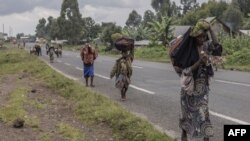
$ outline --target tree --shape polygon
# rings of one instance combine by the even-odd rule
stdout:
[[[101,27],[98,23],[97,25],[94,20],[90,17],[86,17],[82,19],[83,30],[83,34],[82,38],[84,38],[88,40],[92,40],[96,38],[97,38],[98,35],[101,31]]]
[[[222,15],[223,12],[228,8],[228,4],[225,2],[208,1],[210,2],[206,3],[205,3],[201,5],[202,6],[194,10],[192,10],[186,13],[181,20],[181,24],[188,25],[194,25],[198,20],[203,18],[204,19],[208,17],[216,17],[220,19],[221,19]]]
[[[50,39],[53,39],[54,40],[59,37],[63,37],[61,35],[60,28],[58,23],[58,19],[52,19],[49,31]]]
[[[250,18],[244,18],[246,19],[242,22],[244,22],[243,27],[243,29],[248,30],[250,29]]]
[[[184,15],[189,11],[193,9],[198,7],[197,0],[181,0],[181,4],[183,5],[183,13]]]
[[[63,0],[63,2],[61,8],[60,16],[58,19],[58,24],[60,25],[61,37],[61,38],[68,39],[69,43],[74,44],[78,42],[81,36],[82,31],[81,20],[81,15],[79,11],[78,1],[76,0]]]
[[[156,12],[158,17],[158,18],[162,16],[172,16],[171,4],[170,0],[152,0],[151,5]]]
[[[134,9],[129,15],[129,16],[126,22],[126,25],[132,27],[136,27],[140,25],[141,23],[142,18],[141,15],[139,15]]]
[[[172,29],[170,27],[172,24],[172,19],[168,17],[163,17],[163,15],[159,21],[154,21],[150,23],[152,26],[151,31],[152,33],[151,38],[152,36],[151,40],[154,42],[160,39],[160,40],[165,47],[173,37],[172,33]]]
[[[17,39],[20,39],[23,35],[24,37],[24,33],[18,33],[16,36]]]
[[[173,1],[171,5],[171,9],[172,13],[171,11],[172,14],[170,15],[180,17],[181,15],[181,7],[176,5],[177,4]]]
[[[43,19],[39,19],[39,22],[37,26],[36,27],[36,36],[40,38],[43,37],[45,37],[46,33],[46,22],[45,18],[41,18]]]
[[[117,33],[121,33],[121,28],[120,26],[116,26],[116,24],[111,22],[107,23],[102,23],[102,26],[101,26],[103,30],[102,31],[100,35],[100,40],[101,38],[102,42],[111,44],[110,45],[109,47],[111,47],[108,49],[112,49],[114,47],[112,37],[111,38],[112,34]]]
[[[150,37],[149,32],[150,34],[149,28],[144,26],[142,24],[140,25],[136,28],[130,27],[125,26],[122,31],[123,35],[127,36],[134,39],[135,40],[142,40],[149,39],[149,35]],[[147,23],[151,26],[150,23],[152,22]]]
[[[228,7],[226,11],[224,11],[223,15],[223,19],[231,28],[231,30],[238,30],[241,25],[243,20],[243,16],[240,10],[236,8],[235,9],[232,5]]]
[[[225,2],[222,1],[218,2],[214,1],[210,1],[206,4],[206,8],[209,10],[210,16],[214,16],[220,18],[221,18],[223,12],[227,9],[229,5]]]
[[[245,18],[246,17],[249,17],[250,11],[250,6],[249,8],[250,2],[249,0],[237,0],[237,1],[239,5],[239,7],[242,13],[244,13]]]
[[[48,22],[46,26],[46,37],[47,39],[51,39],[51,35],[50,35],[52,23],[54,19],[52,16],[49,16],[47,19]]]
[[[154,14],[151,10],[148,10],[144,12],[143,21],[144,22],[142,22],[144,27],[149,27],[150,26],[149,23],[153,21],[155,19],[155,15]]]

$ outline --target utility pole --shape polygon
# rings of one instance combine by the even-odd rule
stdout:
[[[3,35],[4,33],[4,23],[3,25]]]

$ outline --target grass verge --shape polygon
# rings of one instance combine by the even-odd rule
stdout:
[[[52,89],[57,93],[66,98],[73,101],[75,104],[74,108],[77,116],[80,120],[84,122],[88,122],[94,124],[104,123],[112,129],[115,140],[122,141],[171,141],[172,139],[165,134],[158,131],[150,124],[146,121],[142,119],[135,116],[122,107],[118,104],[107,98],[102,96],[99,94],[91,91],[80,84],[61,75],[57,73],[40,60],[33,56],[31,56],[23,50],[18,50],[13,49],[9,50],[5,50],[0,52],[0,75],[11,74],[20,72],[24,72],[29,73],[37,79],[44,81],[48,87]]]
[[[29,116],[24,107],[25,103],[28,103],[27,95],[29,91],[28,89],[24,88],[17,88],[11,93],[7,104],[6,106],[0,107],[0,121],[4,122],[8,124],[12,124],[16,119],[23,119],[27,125],[28,124],[30,127],[34,128],[38,128],[40,123],[40,122],[38,118],[33,116]]]
[[[57,125],[57,129],[58,133],[67,138],[71,139],[73,141],[83,141],[84,139],[84,134],[81,133],[81,131],[69,125],[64,123],[61,123]]]

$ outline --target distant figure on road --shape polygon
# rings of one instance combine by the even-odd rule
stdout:
[[[54,55],[55,51],[54,44],[51,44],[51,45],[48,50],[49,57],[50,61],[50,63],[53,63],[54,61]]]
[[[112,72],[111,70],[110,76],[111,80],[114,76],[116,76],[116,80],[115,84],[116,88],[120,89],[121,91],[121,100],[124,101],[126,100],[126,93],[128,89],[129,85],[131,81],[132,72],[132,63],[134,55],[134,40],[127,38],[121,38],[117,40],[115,44],[116,48],[121,51],[122,55],[122,57],[116,60],[116,62],[113,67]]]
[[[46,51],[47,56],[49,52],[49,43],[47,41],[45,45]]]
[[[85,47],[82,48],[81,51],[80,55],[83,62],[83,75],[85,79],[86,83],[86,87],[88,87],[89,85],[88,81],[90,76],[91,79],[90,86],[92,87],[94,87],[93,80],[94,82],[94,62],[97,57],[97,55],[98,55],[96,51],[92,46],[91,48],[90,44],[86,44]]]
[[[176,39],[176,42],[171,43],[170,56],[171,60],[176,72],[178,73],[181,79],[181,110],[182,112],[180,120],[180,126],[182,130],[181,141],[188,141],[187,134],[191,135],[193,137],[203,137],[204,141],[209,141],[209,138],[213,136],[213,128],[209,116],[208,100],[209,98],[209,80],[214,74],[212,66],[208,56],[221,56],[222,48],[217,39],[213,31],[210,26],[210,24],[203,20],[200,20],[196,25],[185,34],[183,38]],[[208,33],[209,31],[211,35],[212,41],[209,42]],[[174,44],[180,43],[180,46]]]
[[[26,43],[23,39],[23,46],[25,49]]]
[[[34,46],[34,47],[36,51],[37,56],[41,56],[42,54],[41,47],[39,43],[37,41],[35,45]]]

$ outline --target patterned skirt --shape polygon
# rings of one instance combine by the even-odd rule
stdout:
[[[193,137],[197,138],[202,137],[212,137],[213,135],[213,129],[210,121],[209,114],[208,102],[209,92],[209,88],[205,83],[204,79],[197,79],[195,82],[195,86],[194,91],[192,95],[188,95],[184,90],[181,90],[181,110],[180,127]]]

